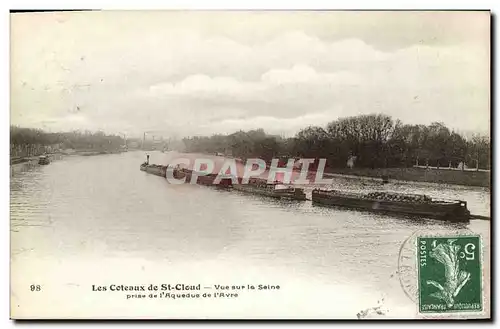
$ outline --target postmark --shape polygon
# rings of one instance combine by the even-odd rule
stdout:
[[[419,313],[479,312],[483,310],[482,270],[481,251],[481,236],[463,236],[430,236],[417,238],[418,297]]]

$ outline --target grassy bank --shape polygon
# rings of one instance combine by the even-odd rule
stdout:
[[[10,160],[10,165],[20,164],[25,163],[32,161],[38,161],[38,157],[34,156],[30,157],[11,157]]]
[[[416,168],[380,168],[376,169],[362,168],[355,168],[351,169],[347,168],[334,168],[325,171],[329,173],[358,176],[375,177],[379,178],[385,175],[389,177],[390,180],[396,180],[450,184],[470,186],[490,187],[491,172],[481,171],[465,171],[442,169],[436,169]]]
[[[486,171],[464,170],[466,171],[445,169],[411,167],[407,168],[378,168],[374,169],[368,168],[335,168],[327,167],[325,170],[325,178],[329,178],[328,174],[346,175],[364,177],[370,177],[382,180],[382,176],[388,176],[389,180],[409,181],[459,185],[467,186],[490,187],[491,172]],[[192,157],[199,155],[204,158],[217,158],[221,159],[236,158],[231,156],[217,156],[207,153],[189,153],[183,153]],[[287,163],[278,165],[280,167],[285,167]],[[246,163],[242,160],[243,165]]]
[[[118,154],[124,151],[119,150],[105,151],[83,150],[66,150],[50,153],[42,153],[38,155],[28,156],[10,156],[10,165],[14,165],[19,164],[30,162],[38,162],[39,156],[43,154],[47,154],[51,156],[68,155],[92,156],[96,155],[111,154]]]

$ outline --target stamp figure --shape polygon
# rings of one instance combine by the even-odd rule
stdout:
[[[442,236],[438,237],[418,237],[417,242],[418,276],[419,298],[419,313],[479,312],[483,309],[482,286],[481,240],[479,236],[461,236],[451,237]]]

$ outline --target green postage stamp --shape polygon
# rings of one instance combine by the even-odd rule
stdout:
[[[452,237],[441,236],[437,237],[417,237],[417,255],[419,306],[420,313],[478,312],[483,311],[482,272],[482,253],[481,238],[477,236],[456,236]]]

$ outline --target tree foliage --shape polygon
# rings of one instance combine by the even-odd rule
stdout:
[[[490,169],[490,141],[488,137],[478,135],[468,139],[451,130],[443,124],[436,122],[429,125],[409,125],[382,114],[371,114],[340,118],[327,124],[325,128],[316,126],[307,127],[298,132],[294,137],[288,138],[266,134],[262,129],[247,131],[239,131],[229,135],[197,136],[183,139],[186,151],[191,152],[205,152],[214,153],[218,152],[242,158],[259,157],[268,161],[272,158],[279,156],[313,158],[326,158],[329,167],[345,167],[348,160],[355,157],[355,167],[373,168],[396,167],[409,167],[416,164],[440,167],[457,166],[462,163],[474,168],[479,161],[479,168]]]
[[[58,133],[49,133],[39,129],[25,128],[14,126],[10,126],[10,144],[14,147],[18,146],[39,145],[45,146],[58,144],[63,149],[91,150],[102,151],[112,151],[120,149],[121,146],[124,145],[124,141],[122,137],[114,135],[108,135],[102,132],[92,132],[88,131],[82,132],[78,131]]]

